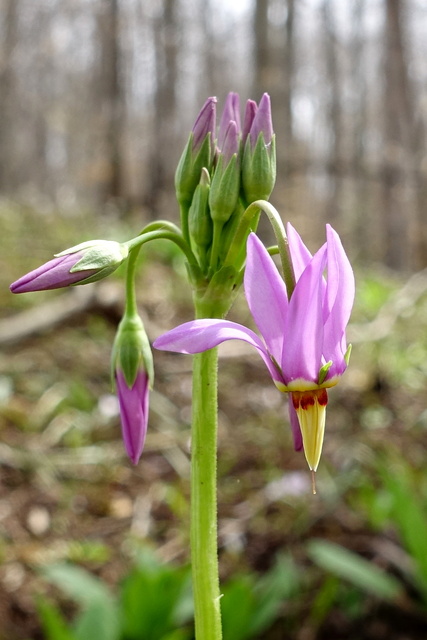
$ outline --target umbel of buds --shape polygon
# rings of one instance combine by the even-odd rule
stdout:
[[[274,186],[276,174],[275,136],[273,130],[270,97],[265,93],[258,104],[251,99],[246,102],[242,128],[240,113],[240,99],[238,94],[231,92],[227,96],[216,132],[216,98],[208,98],[198,115],[183,152],[175,176],[176,197],[180,206],[182,234],[198,258],[198,269],[191,265],[189,270],[194,290],[199,291],[218,274],[211,297],[218,297],[218,287],[222,290],[222,283],[228,282],[231,290],[236,290],[237,274],[243,266],[247,233],[256,227],[257,219],[245,220],[246,235],[240,231],[238,240],[241,250],[232,252],[237,256],[236,263],[228,264],[228,272],[220,274],[230,247],[235,241],[237,230],[242,221],[242,215],[251,203],[261,199],[267,200]],[[210,295],[205,293],[205,300]]]
[[[92,283],[109,275],[128,257],[128,247],[115,241],[94,240],[82,243],[55,255],[53,259],[25,275],[9,286],[12,293],[23,293],[60,288],[72,285]]]

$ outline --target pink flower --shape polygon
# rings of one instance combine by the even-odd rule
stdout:
[[[353,304],[355,289],[353,272],[338,235],[330,226],[326,226],[327,241],[313,257],[293,227],[288,223],[287,228],[289,246],[296,280],[296,286],[289,300],[284,282],[270,255],[255,234],[250,234],[247,245],[247,261],[244,281],[245,295],[254,320],[262,337],[242,325],[225,320],[203,319],[184,324],[159,337],[154,343],[155,348],[191,354],[212,348],[227,340],[234,339],[242,340],[254,346],[262,357],[275,384],[279,390],[290,394],[289,408],[295,447],[300,450],[303,446],[310,469],[317,470],[323,442],[328,388],[336,384],[347,367],[349,352],[347,348],[345,332]],[[327,270],[327,281],[322,275]]]

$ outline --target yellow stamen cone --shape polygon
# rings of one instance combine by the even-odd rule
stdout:
[[[292,392],[292,401],[297,414],[301,430],[303,440],[304,452],[310,469],[315,472],[319,464],[323,443],[325,426],[326,408],[328,398],[326,389],[317,389],[317,390],[298,392],[299,391]]]

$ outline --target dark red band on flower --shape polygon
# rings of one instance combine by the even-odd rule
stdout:
[[[301,409],[306,410],[317,402],[321,406],[326,406],[328,401],[328,397],[326,389],[316,389],[318,390],[313,390],[301,392],[296,391],[291,393],[293,405],[296,410]]]

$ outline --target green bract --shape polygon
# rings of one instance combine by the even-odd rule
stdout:
[[[154,380],[154,372],[152,354],[148,338],[142,321],[137,314],[128,314],[126,312],[119,325],[113,346],[112,359],[112,368],[113,380],[115,370],[119,369],[123,372],[128,388],[132,387],[141,368],[146,371],[151,388]]]
[[[242,169],[242,185],[245,198],[248,203],[258,200],[268,200],[275,184],[276,176],[276,154],[275,137],[273,134],[270,144],[265,144],[264,134],[261,132],[258,136],[254,149],[252,149],[250,138],[246,140],[243,156]]]

